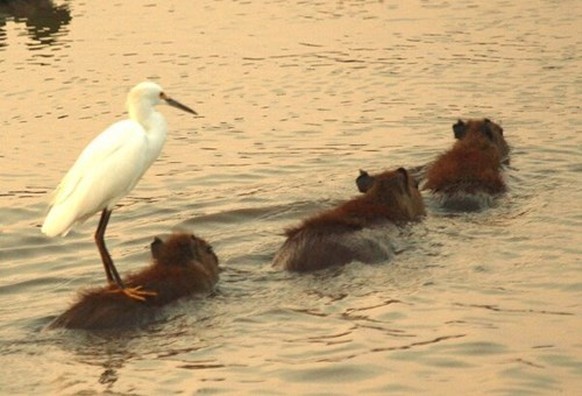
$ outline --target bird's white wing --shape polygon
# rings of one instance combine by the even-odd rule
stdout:
[[[43,225],[42,231],[48,235],[66,234],[71,227],[77,222],[83,221],[105,207],[111,207],[120,198],[127,194],[135,185],[146,170],[146,154],[148,147],[148,142],[143,127],[135,121],[129,120],[123,120],[112,125],[94,139],[82,152],[73,166],[64,177],[57,189],[48,214]]]

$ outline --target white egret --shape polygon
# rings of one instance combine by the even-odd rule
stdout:
[[[167,124],[162,114],[156,111],[154,107],[164,101],[169,105],[196,115],[194,110],[168,97],[159,85],[147,81],[138,84],[128,92],[126,106],[130,118],[114,123],[91,141],[62,180],[55,192],[46,218],[41,229],[50,238],[58,235],[65,236],[73,226],[86,220],[101,210],[101,217],[94,237],[104,266],[108,282],[117,285],[121,291],[131,297],[143,300],[150,293],[136,288],[126,288],[117,271],[105,244],[104,234],[113,209],[118,200],[131,191],[146,171],[159,155],[165,142],[167,131]]]

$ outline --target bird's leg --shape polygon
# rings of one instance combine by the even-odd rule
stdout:
[[[111,284],[115,284],[118,288],[112,292],[121,292],[131,298],[142,301],[145,301],[147,296],[154,296],[158,293],[142,290],[140,285],[134,288],[129,288],[125,286],[121,278],[105,245],[104,236],[107,225],[112,212],[113,211],[106,208],[102,211],[100,220],[94,237],[103,263],[108,281]]]
[[[94,237],[104,266],[108,282],[111,284],[116,284],[119,288],[123,289],[124,285],[118,273],[105,244],[104,237],[105,231],[112,211],[105,208],[102,212],[100,220]]]

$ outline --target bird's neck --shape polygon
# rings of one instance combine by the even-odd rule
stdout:
[[[134,105],[129,107],[128,111],[130,119],[131,119],[139,123],[148,132],[153,129],[156,124],[160,122],[160,117],[163,123],[163,117],[150,106],[138,105]]]
[[[129,115],[131,119],[139,123],[143,127],[147,137],[148,145],[148,153],[147,157],[153,162],[159,155],[165,142],[167,131],[167,124],[162,114],[156,111],[152,107],[146,108],[134,107],[129,110]]]

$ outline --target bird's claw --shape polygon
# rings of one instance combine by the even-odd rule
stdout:
[[[140,301],[146,301],[146,298],[149,297],[155,296],[159,293],[153,291],[141,290],[143,286],[138,286],[134,287],[130,287],[118,288],[110,291],[116,293],[121,293],[127,296],[128,298],[133,299]]]

